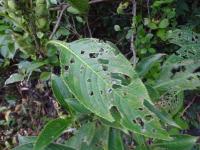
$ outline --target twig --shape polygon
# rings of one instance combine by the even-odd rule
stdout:
[[[53,36],[57,30],[60,24],[61,19],[64,12],[69,6],[70,5],[63,5],[62,9],[58,18],[56,24],[53,29],[53,31],[50,36],[49,39],[52,39]]]
[[[60,24],[61,19],[64,12],[69,6],[69,4],[65,3],[64,3],[59,6],[54,8],[50,8],[50,10],[60,10],[61,8],[61,11],[56,23],[56,25],[54,27],[53,31],[50,36],[49,39],[52,39],[53,36],[57,30]],[[101,3],[99,2],[109,1],[107,0],[92,0],[88,3],[90,4]]]
[[[145,0],[148,2],[146,2],[148,14],[149,19],[150,18],[150,14],[149,1],[151,0]]]
[[[107,1],[109,0],[107,0],[92,0],[88,3],[91,4],[97,3]]]
[[[76,29],[76,25],[73,17],[72,18],[72,24],[73,28],[72,29],[75,34],[78,35],[79,38],[81,36]]]
[[[134,42],[135,33],[133,33],[131,37],[131,39],[130,43],[131,41],[130,46],[131,50],[133,54],[133,64],[135,68],[136,62],[136,54]],[[132,0],[132,17],[134,18],[136,15],[136,1],[134,0]],[[134,22],[131,23],[134,24]]]
[[[197,96],[195,96],[192,100],[185,108],[182,112],[180,116],[183,116],[184,114],[187,110],[194,102],[195,101]]]
[[[89,33],[90,38],[92,38],[92,34],[89,24],[88,18],[86,18],[86,22]]]

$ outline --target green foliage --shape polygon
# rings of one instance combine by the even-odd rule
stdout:
[[[19,139],[20,146],[14,148],[13,150],[33,150],[34,145],[36,140],[36,137],[30,137],[32,136],[24,137],[20,136]],[[45,148],[43,149],[46,150],[75,150],[72,148],[68,147],[64,145],[51,143],[52,144],[50,144]]]
[[[159,144],[155,144],[151,147],[158,146],[165,149],[169,149],[184,150],[188,150],[192,148],[197,139],[197,137],[193,137],[185,135],[180,135],[182,136],[174,136],[174,140],[173,141],[161,142]]]
[[[95,39],[85,39],[77,41],[68,44],[63,42],[57,41],[50,41],[49,44],[54,44],[61,52],[60,56],[62,71],[62,77],[65,82],[68,86],[70,90],[75,96],[79,102],[92,112],[101,117],[111,122],[115,121],[112,115],[111,116],[110,110],[114,105],[116,108],[119,112],[121,116],[121,125],[128,129],[143,135],[150,137],[155,137],[163,139],[169,139],[167,133],[161,128],[157,118],[154,114],[144,107],[143,103],[145,99],[151,102],[147,92],[144,86],[133,69],[128,61],[119,53],[112,47],[108,44],[102,42]],[[79,82],[82,82],[81,86],[80,87]],[[86,50],[85,49],[89,50],[89,54]],[[112,60],[108,59],[112,57]],[[126,65],[126,68],[122,67]],[[99,105],[100,102],[103,105]]]
[[[193,127],[199,128],[199,123],[197,118],[198,106],[191,107],[192,112],[183,117],[185,100],[189,90],[199,90],[200,84],[200,74],[199,70],[200,64],[199,5],[198,1],[192,2],[185,0],[171,0],[137,1],[136,6],[130,1],[114,1],[110,2],[82,0],[4,0],[0,0],[0,68],[2,72],[0,76],[0,83],[5,83],[0,89],[16,86],[20,93],[23,104],[19,104],[25,118],[27,113],[25,107],[24,100],[28,92],[20,91],[25,84],[32,91],[36,91],[31,87],[37,82],[41,83],[46,96],[52,99],[52,94],[63,109],[55,107],[59,116],[65,114],[65,119],[60,118],[52,120],[43,128],[38,137],[18,137],[19,145],[13,150],[123,150],[133,148],[139,150],[191,150],[198,138],[187,135],[183,135],[181,130],[186,130]],[[0,107],[0,115],[7,119],[0,122],[0,126],[11,123],[5,123],[13,113],[5,107]],[[64,131],[67,135],[67,139],[60,144],[59,138]],[[108,39],[115,42],[117,46],[110,42],[106,42],[96,39],[83,37],[96,37],[100,39]],[[27,99],[28,105],[35,101],[35,95]],[[6,100],[13,95],[6,95]],[[18,116],[17,108],[13,109]],[[11,148],[6,140],[7,148]]]
[[[63,119],[62,118],[58,118],[58,119],[53,120],[48,123],[44,128],[43,130],[37,138],[37,139],[34,146],[34,150],[41,150],[43,149],[53,141],[58,138],[67,127],[69,127],[72,122],[72,119],[71,118],[67,118]]]

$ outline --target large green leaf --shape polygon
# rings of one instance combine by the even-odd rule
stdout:
[[[145,87],[135,71],[128,60],[121,54],[110,45],[96,39],[83,39],[71,43],[67,43],[59,41],[51,41],[48,43],[57,47],[60,51],[60,57],[62,72],[62,77],[68,86],[70,90],[81,104],[82,104],[89,110],[99,116],[113,123],[114,119],[110,111],[112,107],[116,107],[121,116],[121,125],[127,129],[149,137],[164,139],[169,139],[167,132],[162,128],[156,115],[150,111],[143,105],[144,99],[149,100],[149,103],[151,103],[148,93]]]
[[[48,146],[51,142],[58,138],[66,128],[70,126],[72,122],[72,119],[70,118],[61,119],[63,118],[57,118],[57,119],[50,121],[44,128],[40,133],[36,141],[34,148],[34,150],[41,150]]]
[[[177,135],[179,136],[175,136],[173,140],[174,141],[162,141],[156,143],[158,144],[153,144],[152,148],[153,147],[158,147],[163,148],[167,150],[191,150],[191,149],[194,145],[196,142],[198,138],[199,137],[194,137],[186,135]]]

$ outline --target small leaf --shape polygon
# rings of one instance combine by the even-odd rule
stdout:
[[[163,28],[161,29],[168,27],[169,23],[169,20],[168,19],[164,19],[160,21],[162,22],[159,23],[159,28]]]
[[[78,10],[79,10],[80,13],[85,14],[88,12],[89,8],[89,1],[87,0],[67,0],[70,4]]]
[[[10,84],[17,82],[23,81],[24,80],[24,76],[18,73],[15,73],[11,75],[10,76],[5,82],[5,85]]]
[[[109,135],[109,139],[108,144],[109,142],[108,146],[109,148],[107,149],[112,150],[124,150],[124,148],[122,138],[119,130],[111,128],[110,127]]]
[[[50,79],[51,73],[52,72],[42,72],[40,75],[40,80],[46,81]]]
[[[149,28],[153,30],[154,30],[158,28],[156,24],[157,23],[152,22],[151,21],[148,25]]]
[[[40,67],[46,64],[46,62],[44,61],[33,61],[35,62],[31,62],[27,69],[27,73],[29,73],[34,71]]]
[[[157,62],[166,54],[157,54],[150,56],[143,59],[137,64],[136,69],[137,73],[142,77],[144,77],[146,75],[156,62]]]
[[[34,150],[41,150],[47,146],[53,141],[59,137],[65,129],[71,125],[72,121],[72,119],[71,118],[67,118],[63,119],[62,118],[58,118],[58,119],[53,120],[47,123],[47,124],[44,128],[40,133],[36,141],[34,148]]]
[[[72,98],[72,95],[69,90],[67,86],[62,79],[61,77],[60,79],[60,77],[53,74],[52,73],[51,81],[51,85],[53,93],[60,105],[67,110],[69,109],[69,107],[65,100],[65,99]]]

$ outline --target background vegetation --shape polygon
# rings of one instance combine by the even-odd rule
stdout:
[[[116,150],[132,149],[143,150],[200,150],[199,142],[200,128],[200,109],[199,100],[200,74],[199,70],[200,64],[200,1],[194,0],[69,0],[0,0],[0,126],[0,149],[30,150],[28,149],[69,150],[101,149]],[[87,74],[82,77],[82,73]]]

